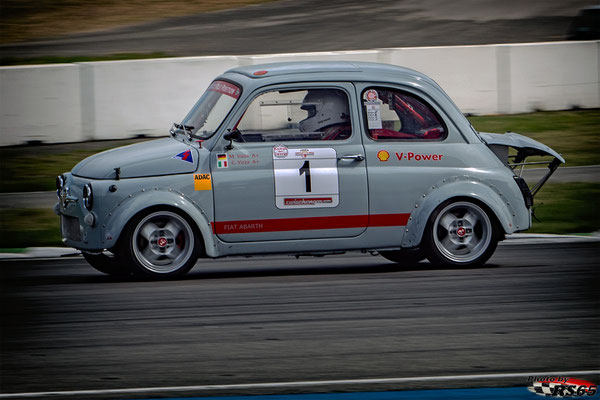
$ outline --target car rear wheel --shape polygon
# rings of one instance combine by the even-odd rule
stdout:
[[[431,215],[425,235],[424,245],[426,249],[427,257],[432,264],[445,267],[468,267],[482,265],[489,259],[497,247],[498,237],[494,216],[481,206],[469,201],[451,201],[443,204]]]
[[[96,254],[81,252],[86,261],[94,268],[100,272],[110,275],[115,276],[124,276],[129,274],[129,270],[125,267],[125,263],[123,263],[121,258],[114,254],[105,252]]]
[[[171,278],[184,275],[192,268],[197,261],[200,245],[192,226],[185,217],[173,211],[163,210],[149,213],[138,218],[129,225],[126,231],[124,247],[124,252],[129,259],[132,272],[138,276],[154,278]]]

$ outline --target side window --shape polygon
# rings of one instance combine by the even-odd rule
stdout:
[[[409,140],[413,139],[430,140],[443,140],[446,136],[446,129],[440,117],[435,113],[431,107],[415,96],[399,90],[387,88],[368,88],[362,94],[364,112],[366,116],[369,135],[373,140]]]
[[[341,140],[349,138],[352,132],[349,111],[348,97],[344,91],[337,89],[310,89],[306,90],[284,90],[267,92],[260,95],[252,101],[237,126],[245,142],[270,142],[320,140]]]

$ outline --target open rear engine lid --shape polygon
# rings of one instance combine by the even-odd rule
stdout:
[[[479,134],[484,141],[489,145],[498,145],[512,147],[516,149],[526,157],[529,156],[544,156],[549,155],[558,159],[561,163],[565,163],[565,159],[558,153],[551,148],[535,140],[513,132],[507,132],[503,134],[479,132]]]
[[[519,172],[515,179],[522,180],[521,176],[523,169],[526,165],[544,164],[548,166],[548,171],[531,189],[531,195],[534,196],[556,170],[560,164],[565,163],[565,159],[558,153],[551,148],[535,140],[513,132],[507,132],[503,134],[480,132],[478,133],[483,140],[503,163],[514,171],[518,168]],[[550,161],[539,161],[527,162],[526,158],[532,156],[550,156],[554,158]],[[511,147],[517,151],[516,155],[509,155],[508,148]]]

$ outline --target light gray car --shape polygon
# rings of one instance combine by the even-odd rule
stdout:
[[[89,263],[103,273],[162,278],[184,275],[202,258],[281,253],[318,256],[349,251],[371,252],[405,265],[426,259],[439,266],[471,266],[485,263],[506,234],[529,229],[533,196],[564,159],[549,147],[516,133],[496,134],[476,132],[454,103],[431,78],[412,70],[384,64],[343,62],[309,62],[248,66],[229,70],[215,80],[181,123],[173,124],[170,137],[115,149],[89,157],[56,179],[59,203],[55,206],[65,244],[81,250]],[[517,173],[529,156],[541,157],[548,165],[548,174],[531,189]]]

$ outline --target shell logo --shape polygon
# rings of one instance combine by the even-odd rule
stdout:
[[[377,154],[377,158],[382,162],[387,162],[390,157],[390,155],[387,151],[383,150],[380,150]]]

